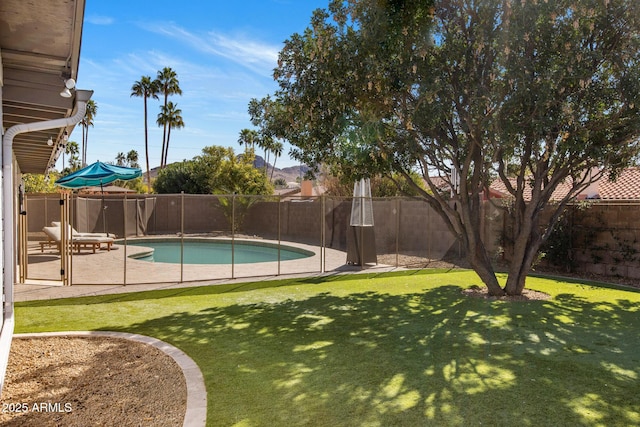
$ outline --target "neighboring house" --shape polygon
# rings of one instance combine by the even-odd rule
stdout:
[[[612,181],[605,177],[593,184],[579,195],[576,200],[606,200],[610,201],[631,200],[640,200],[640,167],[631,167],[624,170],[616,180]],[[497,180],[491,185],[492,197],[498,198],[507,197],[509,194],[503,181]],[[551,200],[560,200],[569,193],[570,187],[570,183],[561,183],[552,194]],[[525,192],[524,196],[525,200],[530,200],[531,196],[531,192],[529,188],[525,188]],[[515,177],[511,181],[515,186]]]
[[[78,69],[85,5],[85,0],[65,1],[43,0],[36,2],[29,2],[22,0],[1,0],[0,5],[0,115],[2,134],[2,167],[1,182],[2,218],[1,229],[3,238],[1,252],[3,271],[0,285],[3,297],[2,314],[0,318],[0,392],[4,382],[14,324],[13,313],[13,289],[17,268],[17,237],[19,186],[21,173],[44,173],[55,165],[57,158],[64,150],[61,145],[77,123],[83,118],[86,104],[91,95],[90,91],[75,90]]]
[[[620,176],[614,181],[604,179],[596,183],[596,193],[597,197],[592,197],[604,200],[640,200],[640,167],[632,167],[624,170]]]

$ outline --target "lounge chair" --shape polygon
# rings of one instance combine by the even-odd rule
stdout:
[[[116,235],[112,233],[98,233],[78,232],[75,228],[71,227],[70,228],[73,237],[108,237],[114,239],[116,238]],[[52,221],[50,226],[57,227],[61,227],[61,223],[60,222]]]
[[[114,241],[114,238],[103,236],[72,236],[71,242],[73,247],[79,254],[82,248],[91,248],[93,253],[95,253],[97,249],[101,249],[101,245],[104,244],[109,252]],[[43,231],[50,240],[47,242],[40,242],[41,252],[44,252],[44,246],[55,244],[60,251],[61,233],[61,227],[44,227]]]

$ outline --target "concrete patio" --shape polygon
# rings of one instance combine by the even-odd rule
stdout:
[[[29,247],[28,278],[24,284],[17,284],[14,288],[15,301],[20,301],[122,293],[152,290],[182,288],[204,285],[211,285],[269,280],[276,278],[290,278],[368,272],[371,268],[362,269],[358,266],[346,265],[346,252],[326,248],[322,252],[320,247],[296,243],[286,242],[287,245],[314,252],[314,256],[292,261],[281,261],[278,269],[278,262],[265,262],[250,264],[236,264],[232,269],[231,265],[206,265],[157,263],[133,259],[131,255],[145,251],[142,247],[127,245],[113,245],[111,251],[103,249],[94,253],[88,251],[74,252],[72,259],[72,286],[63,286],[59,279],[60,257],[56,248],[46,249],[41,253],[39,243],[33,242]],[[375,265],[375,271],[390,271],[398,268],[385,265]],[[273,241],[259,240],[263,242],[278,243]]]

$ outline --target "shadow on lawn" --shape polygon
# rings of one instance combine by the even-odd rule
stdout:
[[[324,284],[334,281],[344,282],[353,280],[358,281],[365,279],[376,279],[385,278],[419,276],[446,273],[451,269],[424,269],[420,270],[389,272],[377,272],[354,274],[331,274],[307,278],[299,278],[241,282],[189,287],[147,291],[135,291],[136,285],[128,285],[132,292],[82,297],[24,301],[16,303],[17,307],[83,306],[94,304],[142,301],[152,299],[170,298],[181,296],[201,296],[250,291],[260,289],[274,288],[292,286],[298,286],[302,284]]]
[[[243,421],[251,425],[480,425],[576,425],[580,424],[623,425],[636,424],[640,419],[640,402],[636,383],[640,374],[640,345],[636,337],[640,322],[639,309],[628,302],[595,304],[567,294],[554,301],[518,303],[491,302],[462,296],[458,286],[442,286],[420,294],[392,295],[370,292],[340,296],[321,294],[303,300],[212,308],[195,313],[180,313],[147,321],[126,330],[158,337],[184,349],[200,366],[207,381],[209,421],[213,425],[231,425]]]

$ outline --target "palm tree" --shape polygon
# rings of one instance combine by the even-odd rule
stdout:
[[[124,166],[125,164],[126,158],[123,152],[119,152],[116,156],[116,165],[119,166]]]
[[[245,145],[245,149],[248,150],[249,148],[253,149],[259,137],[257,130],[243,129],[240,132],[239,137],[237,141],[240,146]]]
[[[139,158],[138,152],[135,150],[131,150],[127,153],[126,158],[126,162],[129,167],[134,168],[139,168],[138,160]]]
[[[275,168],[275,165],[278,157],[282,156],[283,150],[283,143],[279,141],[273,141],[273,142],[271,146],[271,150],[274,155],[274,163],[272,167],[270,178],[270,181],[272,181]]]
[[[147,186],[148,192],[151,192],[150,174],[149,157],[148,136],[147,102],[148,98],[158,99],[158,89],[155,84],[155,81],[152,81],[150,76],[142,76],[140,80],[134,83],[131,90],[131,96],[143,97],[144,107],[144,121],[145,143]]]
[[[94,125],[93,120],[97,112],[97,105],[94,100],[89,100],[86,105],[86,110],[85,115],[80,123],[82,127],[82,144],[81,163],[82,167],[86,166],[87,149],[88,141],[88,130],[89,126],[93,127]]]
[[[269,154],[272,150],[272,148],[274,141],[272,137],[268,135],[264,135],[258,138],[257,145],[264,150],[264,174],[266,178],[268,171]]]
[[[161,111],[157,117],[157,124],[167,129],[166,146],[163,153],[164,157],[161,164],[166,166],[168,153],[169,144],[171,129],[174,128],[176,129],[184,127],[184,122],[181,115],[182,111],[176,107],[178,106],[172,102],[168,102],[167,106],[161,106]]]
[[[168,96],[174,94],[182,95],[182,91],[179,86],[179,83],[176,72],[169,67],[165,67],[162,71],[158,71],[156,80],[154,82],[157,88],[158,92],[164,94],[164,103],[161,107],[161,114],[167,110],[168,106]],[[163,138],[161,158],[161,168],[165,168],[167,155],[166,154],[169,136],[168,123],[165,123],[163,129]]]
[[[68,142],[65,148],[65,154],[69,155],[68,166],[67,168],[63,169],[63,174],[73,172],[79,169],[81,164],[78,155],[79,150],[78,143],[74,141],[68,141]],[[63,168],[64,166],[64,158],[63,160]]]

